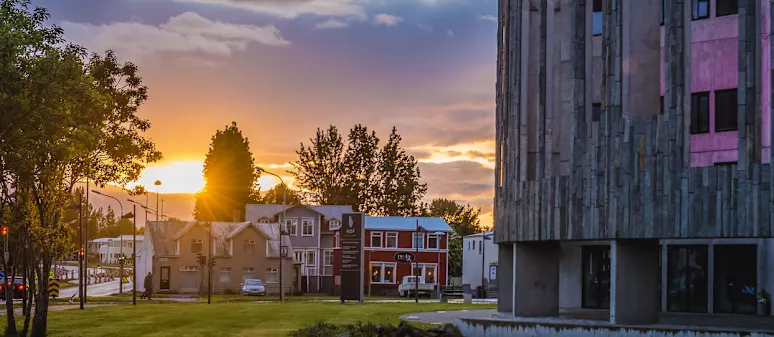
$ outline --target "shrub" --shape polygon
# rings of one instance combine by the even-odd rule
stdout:
[[[296,331],[290,334],[291,337],[337,337],[341,336],[352,337],[419,337],[427,336],[440,337],[462,337],[459,331],[450,324],[440,327],[423,330],[409,325],[405,322],[401,322],[397,327],[391,324],[383,325],[374,323],[370,323],[357,322],[356,324],[338,325],[325,322],[318,322]]]

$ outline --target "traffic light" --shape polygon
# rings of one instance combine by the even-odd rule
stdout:
[[[209,266],[210,264],[210,267],[214,267],[216,263],[215,260],[214,256],[213,258],[212,256],[209,261],[210,262]]]
[[[8,234],[8,226],[4,225],[1,227],[0,228],[0,234],[2,234],[2,236],[7,236]]]
[[[83,256],[84,254],[84,249],[85,248],[82,247],[78,248],[78,255],[79,255]]]

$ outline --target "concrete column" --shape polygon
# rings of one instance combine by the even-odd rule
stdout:
[[[582,254],[582,246],[576,245],[563,244],[561,249],[560,268],[560,309],[578,309],[582,307],[582,280],[583,274],[582,267],[583,263]]]
[[[659,249],[659,240],[614,240],[611,245],[611,257],[610,322],[614,324],[657,324],[659,312],[659,285],[660,271],[658,263]]]
[[[517,243],[513,246],[515,250],[514,256],[515,280],[514,279],[515,305],[514,311],[516,316],[544,316],[557,315],[559,307],[559,264],[561,252],[561,247],[558,241],[545,241],[541,242]]]
[[[499,312],[508,313],[512,312],[513,292],[513,269],[514,271],[513,257],[514,245],[509,243],[503,243],[498,245],[498,300],[497,309]]]

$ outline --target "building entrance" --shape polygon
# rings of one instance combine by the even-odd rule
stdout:
[[[600,245],[598,246],[582,246],[583,263],[582,270],[583,271],[582,304],[582,308],[599,309],[609,309],[610,305],[610,245]]]
[[[668,265],[667,274],[668,279],[667,286],[667,305],[668,311],[685,312],[693,312],[706,313],[708,301],[708,247],[705,245],[670,245],[667,249],[668,254],[667,261]]]
[[[756,303],[757,265],[757,250],[756,245],[714,245],[714,313],[755,314],[757,311]]]

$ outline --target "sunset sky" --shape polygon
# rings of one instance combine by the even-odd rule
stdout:
[[[114,48],[122,59],[138,64],[151,96],[139,113],[153,123],[149,135],[164,154],[164,160],[146,169],[139,184],[151,185],[157,179],[163,182],[161,193],[194,192],[203,186],[200,169],[213,134],[235,120],[248,138],[258,166],[285,176],[292,185],[287,163],[297,158],[294,151],[314,134],[316,128],[334,124],[345,133],[358,122],[376,130],[384,140],[393,124],[403,137],[403,144],[420,162],[421,173],[428,186],[428,199],[441,196],[483,208],[485,224],[490,225],[493,193],[494,121],[494,97],[496,58],[497,0],[36,0],[32,4],[50,9],[52,23],[62,26],[66,38],[97,53]],[[269,176],[260,179],[263,190],[277,183]]]

